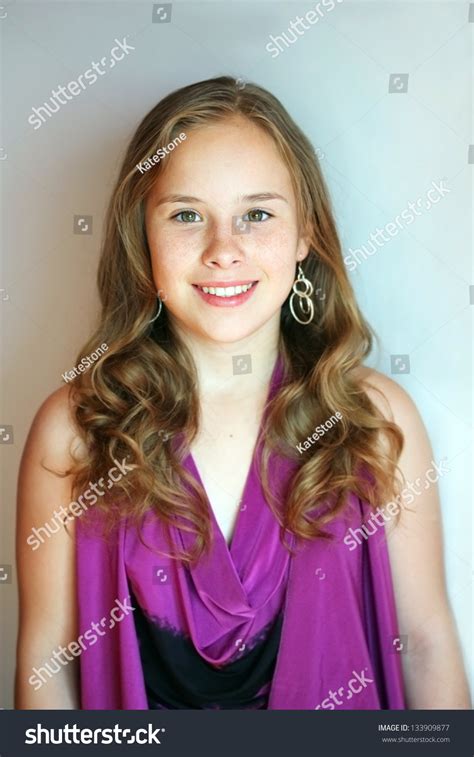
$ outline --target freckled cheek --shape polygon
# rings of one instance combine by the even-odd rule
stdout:
[[[149,244],[151,256],[151,262],[153,278],[156,290],[162,289],[167,293],[168,302],[173,299],[173,295],[177,290],[177,284],[185,279],[185,275],[189,269],[189,265],[186,256],[186,250],[181,246],[173,244],[170,238],[166,239],[162,234],[149,239]]]
[[[152,264],[154,269],[184,268],[187,263],[195,256],[195,249],[199,249],[196,241],[179,235],[162,231],[149,237],[149,245],[151,254]]]
[[[268,234],[255,240],[256,244],[255,250],[262,268],[270,273],[277,273],[283,276],[293,277],[295,266],[297,239],[296,234],[285,231]]]

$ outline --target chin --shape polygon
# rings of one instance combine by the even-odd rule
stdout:
[[[190,332],[196,334],[199,338],[226,345],[230,345],[246,339],[258,331],[263,325],[261,321],[254,318],[243,317],[228,319],[224,318],[220,319],[217,313],[213,320],[199,323],[197,320],[188,326]]]
[[[232,345],[233,343],[237,343],[251,336],[257,329],[257,328],[239,326],[232,327],[226,326],[223,323],[222,327],[217,328],[215,327],[206,331],[203,335],[206,338],[214,342],[227,345]]]

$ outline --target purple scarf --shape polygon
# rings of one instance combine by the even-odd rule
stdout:
[[[130,608],[130,588],[145,614],[164,627],[188,635],[203,659],[216,666],[225,665],[253,648],[259,636],[283,607],[283,623],[275,670],[268,690],[268,709],[405,709],[400,659],[393,644],[398,632],[389,559],[383,526],[352,552],[343,541],[348,529],[359,527],[373,511],[353,495],[345,512],[325,527],[336,538],[301,542],[293,558],[279,540],[279,525],[264,499],[256,468],[256,457],[262,446],[258,441],[229,548],[211,508],[211,519],[215,539],[211,552],[190,570],[146,547],[146,543],[166,553],[171,545],[190,547],[194,536],[173,527],[166,527],[149,513],[142,528],[143,543],[135,529],[123,521],[109,542],[78,520],[76,535],[76,556],[79,633],[84,636],[81,660],[81,709],[148,709],[148,705],[133,613]],[[270,478],[276,494],[282,492],[297,463],[273,454],[270,463]],[[282,378],[282,361],[277,359],[268,396],[272,397]],[[196,479],[201,479],[190,453],[183,463]],[[100,525],[99,512],[87,512],[87,519],[92,514]],[[122,609],[111,616],[111,610],[119,605]]]

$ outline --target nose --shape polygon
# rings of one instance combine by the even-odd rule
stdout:
[[[234,233],[235,228],[238,232],[238,228],[227,220],[225,223],[217,224],[210,228],[209,235],[202,257],[203,263],[210,267],[218,267],[225,268],[236,267],[240,265],[245,261],[246,255],[243,245],[242,233]]]

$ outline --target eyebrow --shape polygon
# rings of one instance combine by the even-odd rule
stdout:
[[[275,192],[262,192],[260,193],[241,195],[238,199],[242,202],[249,202],[271,200],[280,200],[287,203],[288,201],[285,197]],[[195,202],[204,203],[202,199],[192,196],[173,194],[168,194],[159,199],[156,205],[159,205],[167,203],[191,203]]]

